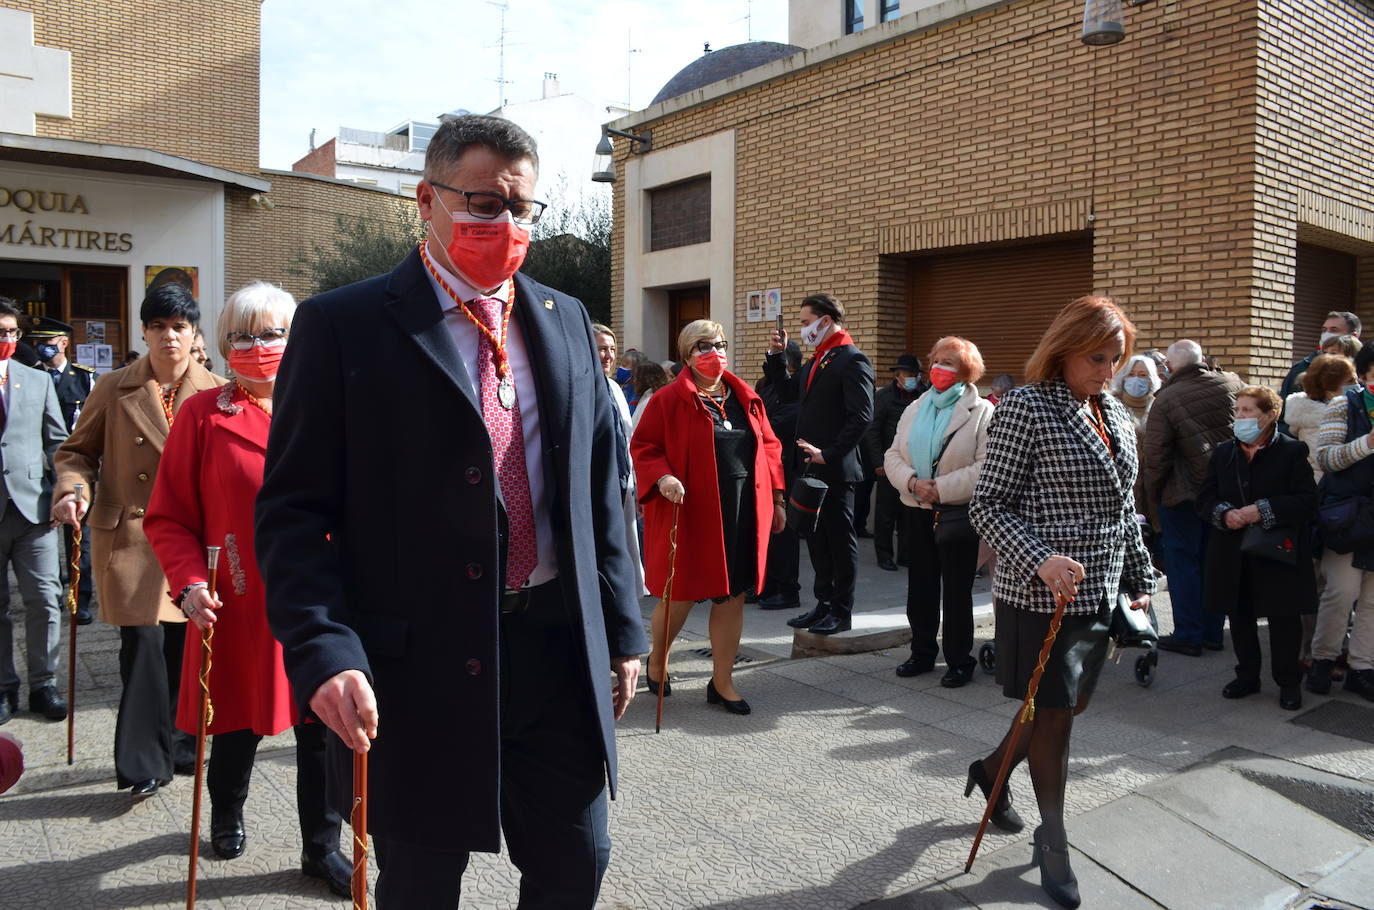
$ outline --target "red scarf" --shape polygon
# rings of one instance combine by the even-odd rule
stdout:
[[[808,374],[806,386],[808,392],[811,383],[824,359],[823,355],[829,350],[839,346],[853,344],[852,338],[843,327],[839,327],[829,335],[817,346],[811,369]]]

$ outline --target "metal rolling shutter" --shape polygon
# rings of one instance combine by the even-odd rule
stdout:
[[[1334,310],[1355,311],[1356,257],[1340,251],[1301,242],[1296,244],[1295,295],[1294,299],[1292,352],[1295,360],[1302,359],[1312,353],[1319,338],[1320,327],[1328,313]]]
[[[934,342],[945,335],[962,335],[977,345],[987,365],[983,385],[1000,373],[1010,373],[1021,383],[1024,365],[1056,313],[1068,302],[1093,290],[1091,238],[1082,236],[1045,243],[979,249],[915,258],[911,262],[907,341],[909,349],[924,361]]]

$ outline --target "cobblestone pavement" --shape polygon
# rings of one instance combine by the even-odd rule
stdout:
[[[654,701],[642,689],[620,728],[622,791],[610,809],[614,854],[601,897],[604,910],[691,908],[722,910],[828,910],[881,902],[882,907],[1039,906],[1045,901],[1026,862],[1029,835],[988,834],[974,889],[958,890],[959,876],[982,806],[962,796],[967,765],[1001,737],[1016,709],[985,675],[953,691],[938,686],[939,672],[901,680],[891,670],[905,655],[897,652],[792,660],[779,656],[784,614],[752,608],[736,684],[755,709],[748,718],[729,715],[703,700],[708,673],[705,606],[697,609],[675,647],[664,731],[654,734]],[[0,906],[6,910],[183,907],[192,783],[185,776],[138,806],[114,787],[110,749],[118,689],[116,632],[99,623],[81,629],[78,668],[78,761],[65,765],[65,728],[22,712],[4,728],[25,740],[28,773],[0,802]],[[1092,861],[1080,857],[1089,906],[1222,906],[1205,900],[1148,899],[1105,859],[1103,839],[1119,846],[1151,841],[1147,810],[1122,800],[1160,792],[1220,750],[1238,748],[1365,784],[1374,783],[1374,745],[1293,724],[1267,680],[1263,695],[1233,703],[1218,694],[1233,672],[1231,655],[1210,653],[1195,659],[1163,654],[1153,688],[1137,686],[1129,658],[1105,669],[1094,704],[1075,729],[1069,790],[1070,838]],[[299,873],[291,735],[264,740],[247,807],[248,850],[230,863],[201,852],[199,903],[206,908],[303,908],[345,905]],[[477,855],[466,875],[465,908],[513,908],[516,877],[505,856]],[[1231,886],[1211,873],[1207,837],[1172,856],[1177,875]],[[901,587],[893,573],[879,573],[869,555],[859,590],[886,592],[865,605],[886,608]],[[1038,820],[1025,770],[1013,777],[1014,798],[1032,828]],[[1339,691],[1328,699],[1307,695],[1306,711],[1334,699],[1366,705]],[[1367,865],[1343,871],[1348,882],[1374,882]],[[1251,906],[1285,906],[1272,889]],[[1110,812],[1127,813],[1121,825],[1094,822]],[[1166,595],[1158,603],[1166,631],[1170,624]],[[1167,796],[1153,796],[1151,805],[1171,805]]]

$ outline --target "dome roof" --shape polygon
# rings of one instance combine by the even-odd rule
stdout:
[[[682,69],[665,84],[650,104],[656,104],[679,96],[801,51],[801,47],[777,42],[755,41],[708,52]]]

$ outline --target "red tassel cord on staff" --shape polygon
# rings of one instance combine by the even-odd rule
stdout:
[[[669,538],[669,570],[661,603],[664,617],[663,654],[661,661],[657,702],[655,733],[661,732],[665,693],[668,688],[668,660],[671,643],[669,636],[671,613],[671,595],[675,573],[677,549],[678,525],[680,504],[675,503],[673,509],[673,518]]]
[[[67,763],[70,767],[74,762],[76,694],[76,673],[78,612],[78,590],[80,583],[80,560],[83,533],[79,519],[73,528],[72,551],[70,566],[70,582],[66,604],[69,614],[68,683],[67,687],[68,703],[67,726]],[[82,501],[83,484],[74,484],[74,501],[78,503]]]
[[[1011,769],[1012,759],[1023,731],[1034,719],[1036,694],[1054,643],[1060,630],[1065,608],[1070,599],[1056,593],[1056,609],[1040,651],[1037,663],[1028,682],[1027,692],[1000,767],[989,793],[988,802],[981,819],[964,871],[968,873],[973,865],[991,816],[1004,788]]]
[[[193,910],[195,903],[200,824],[205,767],[205,750],[208,728],[213,719],[213,707],[210,697],[209,682],[212,659],[212,642],[214,631],[213,625],[201,631],[202,658],[199,674],[199,725],[197,739],[195,783],[193,803],[186,904],[188,910]],[[208,572],[208,593],[213,603],[216,594],[217,569],[221,546],[206,546],[206,561]]]

